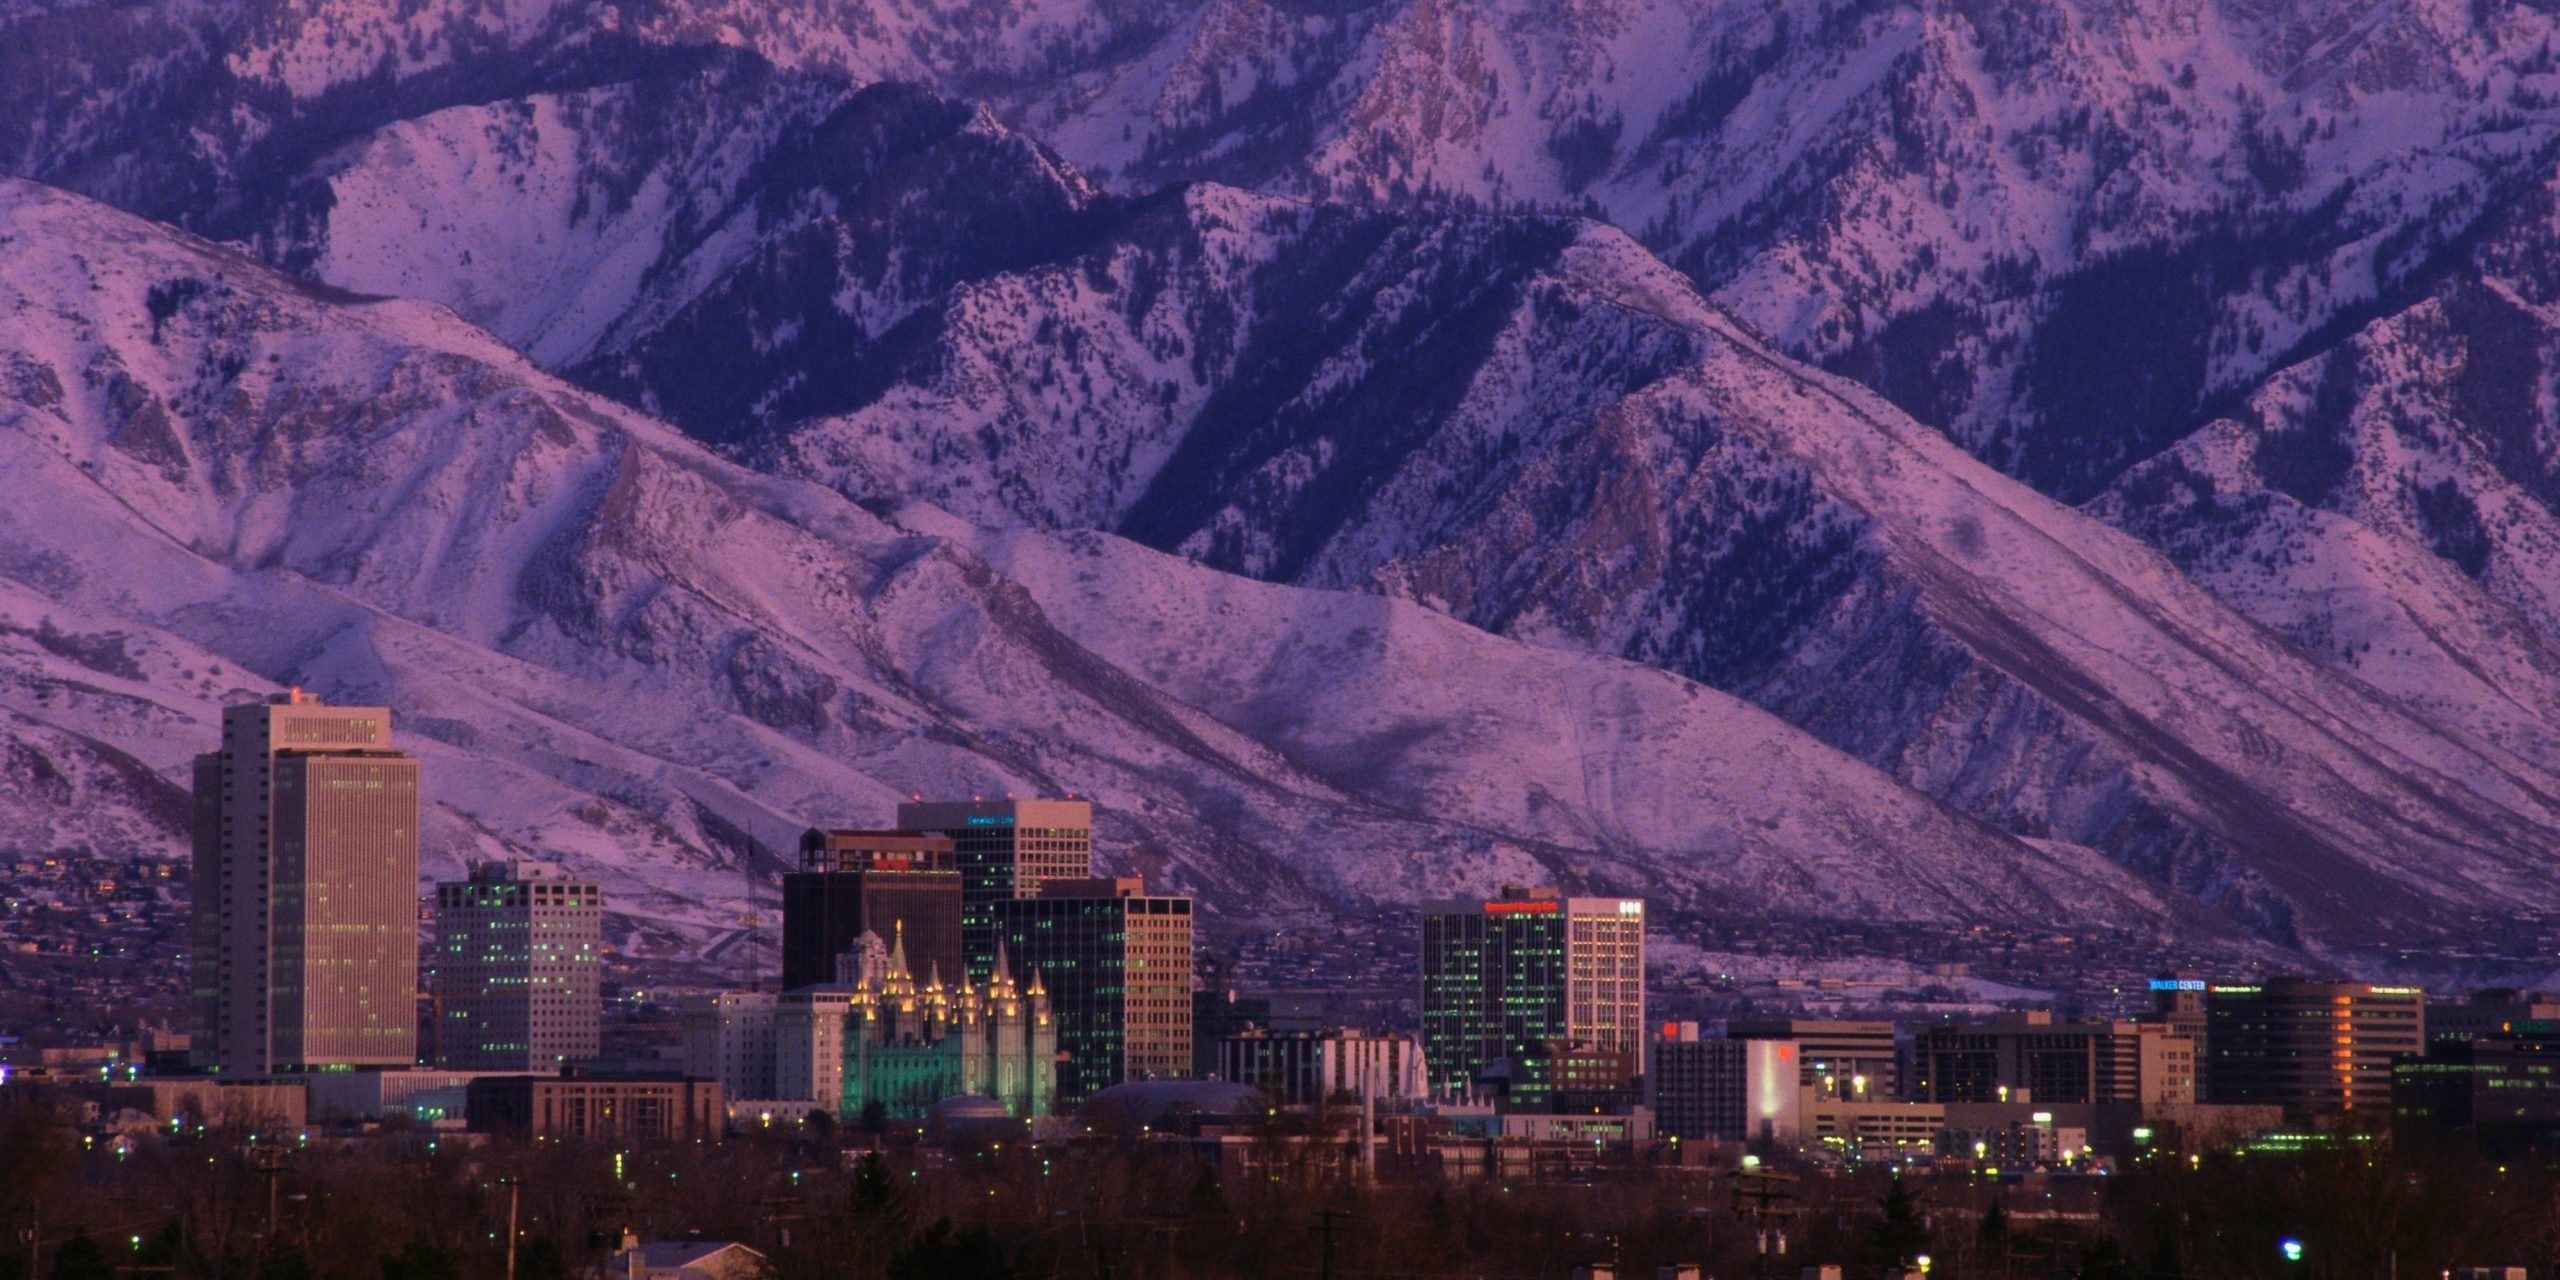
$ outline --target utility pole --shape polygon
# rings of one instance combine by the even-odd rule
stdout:
[[[505,1255],[505,1280],[515,1280],[518,1242],[518,1215],[521,1186],[521,1180],[514,1177],[505,1177],[500,1180],[509,1188],[509,1209]]]
[[[283,1148],[274,1146],[252,1147],[250,1154],[253,1170],[266,1181],[269,1201],[266,1236],[266,1247],[271,1254],[277,1247],[280,1216],[280,1182],[286,1153]]]
[[[1321,1234],[1321,1280],[1334,1280],[1334,1242],[1335,1234],[1334,1225],[1336,1218],[1346,1215],[1344,1210],[1326,1208],[1318,1211]]]

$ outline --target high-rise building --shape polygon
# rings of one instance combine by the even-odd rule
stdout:
[[[1649,1043],[1645,1088],[1658,1134],[1690,1140],[1790,1142],[1799,1129],[1802,1092],[1798,1059],[1801,1046],[1784,1038],[1748,1040],[1702,1036],[1696,1022],[1666,1023]]]
[[[801,842],[802,870],[783,876],[783,989],[836,981],[836,963],[866,932],[883,939],[900,938],[918,974],[955,983],[966,972],[962,936],[963,880],[950,836],[907,831],[810,830]]]
[[[2424,1053],[2427,1042],[2423,992],[2417,988],[2275,978],[2259,985],[2214,985],[2207,994],[2206,1099],[2215,1103],[2273,1104],[2309,1110],[2381,1109],[2389,1105],[2394,1057]]]
[[[199,1066],[236,1075],[351,1066],[413,1066],[416,1061],[418,982],[419,799],[417,762],[391,746],[390,715],[384,707],[332,707],[298,690],[273,702],[225,709],[220,748],[195,760],[191,1058]]]
[[[1195,966],[1196,985],[1193,997],[1193,1025],[1195,1041],[1193,1075],[1204,1079],[1224,1075],[1221,1065],[1222,1045],[1227,1038],[1253,1030],[1272,1031],[1273,1003],[1269,996],[1248,996],[1234,987],[1232,963],[1205,951],[1198,955]]]
[[[1735,1021],[1725,1029],[1729,1039],[1779,1041],[1793,1044],[1803,1086],[1813,1091],[1815,1098],[1857,1102],[1903,1098],[1898,1030],[1890,1020],[1775,1019]]]
[[[1499,899],[1440,904],[1422,915],[1422,1009],[1424,1053],[1434,1091],[1446,1095],[1474,1093],[1478,1076],[1495,1063],[1514,1063],[1557,1043],[1620,1052],[1641,1061],[1644,1021],[1644,903],[1633,898],[1568,898],[1554,891],[1507,887]]]
[[[2197,1059],[2193,1042],[2157,1022],[2056,1023],[2047,1011],[2005,1012],[1983,1023],[1925,1028],[1914,1038],[1914,1100],[1944,1103],[2030,1102],[2056,1104],[2139,1102],[2145,1104],[2194,1103]]]
[[[467,879],[437,886],[434,997],[437,1065],[455,1070],[554,1071],[573,1060],[594,1058],[600,1051],[601,901],[597,884],[566,875],[555,863],[532,861],[475,864]]]
[[[1075,1104],[1104,1088],[1130,1080],[1187,1075],[1193,1066],[1193,918],[1190,898],[1148,894],[1140,878],[1049,880],[1038,896],[998,902],[992,916],[1000,948],[1020,974],[1044,984],[1057,1026],[1057,1047],[1065,1057],[1058,1094],[1061,1104]]]
[[[943,835],[954,841],[956,861],[962,877],[963,949],[970,981],[983,985],[993,972],[996,935],[995,905],[1004,901],[1037,897],[1043,882],[1054,879],[1079,880],[1091,877],[1091,805],[1080,800],[1004,800],[901,803],[896,816],[902,830]]]

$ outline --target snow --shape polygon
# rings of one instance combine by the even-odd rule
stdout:
[[[1244,582],[1099,535],[989,534],[918,509],[911,527],[885,522],[819,488],[742,472],[661,425],[561,385],[441,307],[327,300],[218,250],[27,183],[0,184],[0,367],[119,370],[169,410],[181,459],[135,452],[106,392],[69,376],[61,401],[0,406],[0,485],[56,497],[0,512],[0,612],[129,636],[145,671],[110,688],[148,711],[72,720],[175,780],[222,704],[298,682],[339,701],[389,704],[401,742],[425,761],[430,875],[492,853],[550,856],[603,878],[636,948],[662,958],[701,957],[730,938],[754,891],[731,830],[777,849],[803,824],[871,821],[908,791],[1073,790],[1098,800],[1106,849],[1225,912],[1282,913],[1454,891],[1479,879],[1575,866],[1603,885],[1641,884],[1664,900],[1948,918],[1990,898],[2064,916],[2158,915],[2155,894],[2085,851],[2032,849],[1947,812],[1757,711],[1674,677],[1611,659],[1521,646],[1391,600]],[[0,702],[16,727],[74,684],[68,672],[10,646]],[[204,290],[153,324],[147,296],[186,279]],[[1864,852],[1890,837],[1912,852],[1888,868]],[[1775,789],[1804,797],[1781,814],[1751,812]],[[241,357],[227,389],[216,350]]]

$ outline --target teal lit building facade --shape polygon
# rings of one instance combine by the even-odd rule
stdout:
[[[1644,1025],[1643,960],[1644,908],[1640,899],[1568,898],[1552,890],[1528,890],[1514,886],[1494,900],[1443,903],[1421,915],[1422,1030],[1424,1058],[1431,1090],[1439,1096],[1471,1096],[1486,1069],[1505,1062],[1520,1070],[1553,1056],[1561,1045],[1622,1054],[1640,1063]]]
[[[991,978],[983,987],[963,978],[954,990],[935,977],[919,984],[910,971],[901,939],[881,964],[866,965],[845,999],[840,1117],[851,1121],[875,1101],[889,1118],[921,1118],[940,1100],[961,1095],[985,1096],[1001,1104],[1009,1116],[1026,1119],[1051,1114],[1056,1101],[1058,1030],[1039,972],[1032,970],[1027,983],[1017,985],[1009,959],[999,950]]]

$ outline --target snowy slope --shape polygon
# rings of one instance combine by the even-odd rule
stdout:
[[[544,0],[263,0],[209,17],[185,0],[140,6],[67,3],[0,17],[0,83],[28,86],[0,129],[1,165],[228,237],[263,232],[273,195],[332,149],[439,109],[572,94],[649,78],[717,46],[805,76],[908,82],[990,103],[998,116],[1129,195],[1192,179],[1404,207],[1418,201],[1586,210],[1629,230],[1788,352],[1863,380],[2009,473],[2075,501],[2197,427],[2215,408],[2379,309],[2541,178],[2560,151],[2554,17],[2540,6],[2369,0],[1877,4],[1866,0],[1378,0],[1312,7],[1255,0],[757,4],[662,0],[567,6]],[[748,155],[769,123],[749,111],[736,125]]]
[[[2442,719],[2548,759],[2560,713],[2560,424],[2553,407],[2554,370],[2560,370],[2560,295],[2552,286],[2560,256],[2560,189],[2550,184],[2516,204],[2423,293],[2317,356],[2284,370],[2242,406],[2124,478],[2090,509],[2161,546],[2196,580],[2309,650]]]
[[[973,107],[893,86],[858,91],[832,79],[780,72],[749,56],[664,60],[633,81],[441,110],[385,128],[331,154],[267,209],[251,240],[267,259],[348,289],[444,302],[549,367],[663,415],[705,439],[732,439],[837,406],[862,381],[872,351],[907,315],[965,281],[1053,256],[1081,238],[1098,212],[1090,183]]]
[[[976,524],[1107,530],[1216,568],[1303,586],[1376,590],[1545,647],[1622,656],[1738,694],[2010,836],[2088,848],[2281,937],[2427,933],[2472,910],[2550,898],[2552,500],[2545,342],[2548,191],[2560,105],[2545,10],[2456,0],[1883,5],[1812,0],[1377,0],[1373,3],[602,4],[492,0],[63,4],[0,14],[1,162],[215,233],[341,286],[442,301],[569,378],[881,511],[923,499]],[[782,675],[756,650],[719,696],[825,738],[864,679],[793,652]],[[105,370],[82,379],[106,398],[119,454],[183,486],[204,466],[151,410],[152,384]],[[2088,507],[2166,554],[2155,556],[1993,474]],[[628,641],[593,621],[534,665],[588,665],[575,648]],[[1487,213],[1519,204],[1575,208],[1625,227]],[[557,552],[493,551],[522,578]],[[1911,433],[1938,427],[1992,471]],[[512,656],[511,621],[470,634]],[[1003,700],[949,719],[976,736]],[[1855,378],[1896,409],[1789,361]],[[44,378],[0,367],[31,400]]]
[[[2445,927],[2431,905],[2548,897],[2552,742],[2542,733],[2490,733],[2380,695],[2282,642],[2130,540],[1993,472],[1874,396],[1777,355],[1621,235],[1590,224],[1486,217],[1398,218],[1201,187],[1078,260],[968,286],[941,312],[902,384],[856,414],[803,425],[774,464],[816,475],[867,501],[921,495],[983,522],[1101,526],[1248,576],[1334,586],[1370,585],[1538,643],[1624,655],[1738,692],[1928,793],[2019,835],[2065,838],[2222,903],[2276,936]]]
[[[53,499],[0,512],[0,569],[13,636],[47,620],[105,673],[42,646],[8,646],[10,740],[39,746],[78,732],[172,776],[224,701],[287,682],[389,706],[428,767],[433,868],[479,851],[542,850],[604,874],[650,952],[717,947],[741,906],[745,844],[777,845],[802,823],[871,821],[907,791],[1071,790],[1097,799],[1109,859],[1202,894],[1214,910],[1284,913],[1458,891],[1504,875],[1639,887],[1692,908],[1962,920],[1982,907],[2114,925],[2162,918],[2167,899],[2083,849],[2020,842],[1956,816],[1733,699],[1631,663],[1504,642],[1405,603],[1235,581],[1113,539],[983,535],[923,508],[902,528],[814,486],[760,477],[711,458],[676,432],[560,384],[442,309],[299,287],[240,258],[40,186],[0,187],[1,483]],[[1262,652],[1250,680],[1214,656]],[[1295,722],[1290,706],[1332,708],[1319,722]]]

